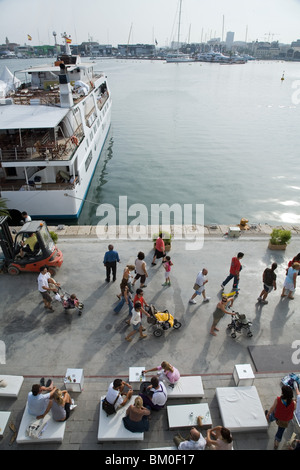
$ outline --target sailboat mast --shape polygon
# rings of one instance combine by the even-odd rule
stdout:
[[[179,47],[180,41],[180,30],[181,18],[181,14],[182,0],[180,0],[179,13],[178,30],[178,38],[177,45],[178,43],[177,51],[179,55],[179,51],[180,45]]]

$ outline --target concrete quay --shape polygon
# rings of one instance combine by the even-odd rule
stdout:
[[[10,445],[12,432],[7,425],[0,443],[0,450],[96,450],[117,452],[123,450],[135,452],[140,449],[173,446],[172,439],[176,431],[169,430],[166,410],[152,414],[150,429],[143,442],[125,442],[97,443],[100,396],[106,393],[108,384],[116,377],[127,379],[129,366],[143,366],[150,368],[160,364],[162,360],[168,360],[178,368],[182,375],[202,375],[205,396],[200,400],[209,404],[214,426],[222,423],[215,392],[216,386],[234,386],[232,375],[235,364],[251,364],[255,375],[254,385],[256,386],[264,409],[269,408],[280,391],[280,379],[290,372],[299,373],[299,364],[286,368],[280,355],[284,349],[293,353],[292,343],[300,338],[299,294],[296,288],[295,301],[280,298],[287,262],[300,251],[300,233],[293,229],[292,240],[285,251],[268,250],[268,233],[263,229],[259,237],[247,229],[239,238],[229,238],[223,233],[206,234],[202,250],[186,250],[186,241],[174,239],[169,254],[174,264],[171,273],[172,287],[163,287],[164,272],[160,262],[152,268],[153,246],[150,240],[108,240],[81,233],[77,225],[72,234],[56,229],[59,235],[58,246],[64,253],[64,262],[56,278],[67,292],[75,292],[85,306],[82,316],[64,313],[60,303],[54,303],[55,312],[49,313],[45,310],[37,289],[36,274],[25,274],[14,277],[4,274],[0,275],[0,338],[6,345],[5,361],[0,362],[0,375],[23,375],[25,379],[17,399],[0,398],[0,411],[11,411],[11,421],[18,429],[31,385],[43,377],[52,378],[57,386],[62,387],[67,368],[83,368],[85,378],[84,391],[72,394],[77,406],[67,423],[63,444],[50,444]],[[126,305],[117,316],[113,311],[117,301],[122,271],[126,264],[134,261],[139,250],[145,253],[149,276],[144,293],[146,300],[160,309],[167,309],[183,324],[179,330],[167,330],[160,339],[153,336],[145,321],[148,337],[141,341],[136,337],[130,344],[124,339],[129,327],[124,323],[128,313]],[[253,322],[251,339],[242,333],[233,339],[226,329],[228,321],[224,317],[219,324],[220,331],[215,338],[209,334],[213,311],[221,295],[220,284],[228,274],[231,258],[240,251],[244,252],[240,284],[240,293],[234,304],[234,309],[244,314]],[[277,425],[271,424],[267,432],[234,433],[234,446],[235,450],[272,450]],[[277,290],[270,293],[268,305],[261,305],[256,300],[262,289],[262,271],[274,261],[278,262]],[[122,260],[118,267],[117,282],[106,283],[103,257],[109,242],[113,243]],[[277,347],[279,352],[268,364],[267,370],[257,369],[248,348],[255,345]],[[207,295],[212,298],[206,304],[198,297],[196,305],[188,304],[196,276],[204,266],[208,269]],[[196,399],[182,400],[172,399],[172,404],[201,401]],[[284,437],[288,438],[293,430],[291,423]]]

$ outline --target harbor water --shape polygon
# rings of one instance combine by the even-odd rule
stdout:
[[[262,61],[253,61],[239,65],[226,65],[203,63],[167,63],[163,61],[108,59],[102,59],[93,64],[94,68],[106,72],[113,99],[112,124],[78,221],[78,225],[96,225],[101,219],[99,208],[106,204],[115,207],[118,222],[120,197],[126,197],[128,207],[141,203],[147,209],[150,217],[152,204],[189,205],[195,210],[196,205],[204,205],[204,224],[238,222],[243,216],[252,223],[295,224],[300,222],[299,207],[300,203],[299,162],[300,72],[299,63]],[[0,60],[0,67],[6,65],[12,71],[27,67],[31,60]],[[50,59],[34,59],[33,62],[48,63]],[[135,218],[130,214],[127,219],[128,223]]]

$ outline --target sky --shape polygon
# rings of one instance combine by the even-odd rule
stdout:
[[[177,41],[179,0],[26,0],[0,0],[0,44],[4,44],[7,36],[10,42],[35,45],[49,44],[54,45],[53,31],[57,32],[57,43],[62,43],[61,34],[65,32],[71,36],[73,44],[90,41],[113,45],[142,43],[153,44],[156,40],[159,47],[169,46],[172,40]],[[225,38],[228,31],[235,32],[234,40],[239,41],[271,40],[289,44],[300,37],[300,0],[182,0],[182,7],[180,42],[200,42],[216,37]],[[33,38],[30,42],[27,37],[28,34]]]

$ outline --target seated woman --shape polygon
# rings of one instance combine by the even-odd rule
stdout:
[[[143,432],[149,430],[149,422],[148,417],[150,414],[150,410],[144,407],[142,398],[139,395],[135,400],[134,405],[129,406],[126,411],[126,415],[123,419],[123,422],[126,429],[132,432]]]
[[[211,449],[216,450],[232,450],[233,446],[232,442],[233,442],[232,436],[229,430],[229,429],[226,428],[222,426],[216,426],[215,428],[209,429],[207,431],[207,436],[206,438],[207,444]]]
[[[52,416],[54,420],[60,422],[65,421],[69,418],[71,409],[72,410],[78,405],[74,405],[72,399],[67,391],[61,391],[60,389],[56,389],[53,395],[52,406],[51,408],[52,412]]]
[[[148,372],[158,370],[159,380],[166,380],[166,381],[171,388],[174,388],[174,385],[178,382],[180,378],[180,374],[178,370],[176,368],[166,361],[163,361],[160,366],[158,366],[152,369],[146,370],[142,372],[143,375],[147,373]]]

